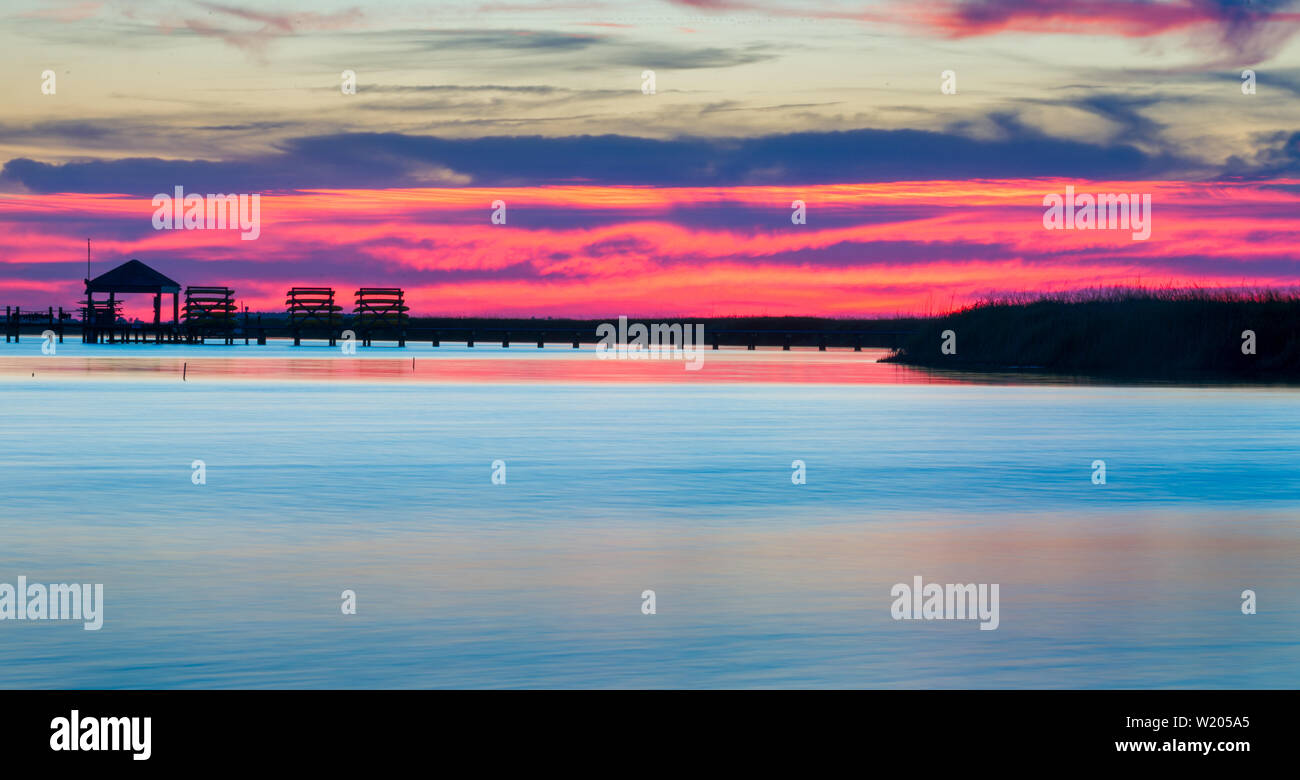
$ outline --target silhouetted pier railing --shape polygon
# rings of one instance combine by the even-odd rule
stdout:
[[[6,306],[3,327],[6,342],[19,342],[25,325],[29,333],[40,334],[47,330],[53,331],[57,336],[58,342],[63,343],[65,328],[70,322],[72,315],[63,311],[62,307],[55,308],[50,306],[45,310],[30,310],[25,312],[18,306]]]
[[[65,333],[83,333],[95,343],[203,343],[205,338],[216,335],[224,343],[266,344],[268,339],[292,339],[295,346],[314,339],[336,346],[346,329],[354,332],[360,347],[386,342],[399,348],[410,342],[438,347],[446,343],[476,347],[488,344],[509,348],[525,345],[541,348],[562,345],[573,349],[601,342],[596,330],[601,322],[468,318],[463,321],[445,318],[411,319],[405,310],[406,304],[387,288],[388,295],[379,297],[374,309],[367,306],[351,314],[343,314],[327,288],[310,288],[311,292],[294,296],[303,305],[280,316],[236,311],[225,303],[224,293],[216,293],[221,299],[210,328],[189,329],[192,324],[205,321],[202,314],[178,327],[168,323],[154,324],[140,321],[92,322],[89,326],[61,309],[30,311],[11,306],[4,309],[3,328],[7,341],[18,340],[19,334],[37,336],[47,329],[55,332],[61,341]],[[801,349],[833,349],[896,348],[905,338],[914,334],[914,329],[894,327],[781,328],[735,327],[706,324],[704,349],[727,347]]]

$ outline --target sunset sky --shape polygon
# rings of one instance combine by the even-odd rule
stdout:
[[[184,284],[228,284],[252,310],[280,310],[287,287],[333,285],[346,299],[359,286],[403,286],[416,313],[559,316],[793,314],[848,316],[938,311],[992,294],[1051,291],[1116,284],[1294,287],[1300,278],[1300,2],[990,0],[985,2],[696,0],[385,3],[73,2],[6,4],[0,14],[0,305],[76,307],[85,273],[85,240],[93,239],[93,275],[136,257]],[[1079,192],[1150,194],[1154,205],[1151,237],[1137,242],[1127,230],[1045,231],[1043,198],[1070,185]],[[260,193],[261,236],[247,242],[232,230],[154,230],[152,197],[179,186],[189,193]],[[793,200],[807,203],[807,225],[791,224]],[[1242,70],[1255,71],[1256,94],[1242,94]],[[356,73],[356,95],[339,89],[345,69]],[[955,72],[956,95],[941,92],[942,72]],[[506,225],[490,221],[496,200],[506,203]],[[654,71],[655,95],[642,93],[646,70]]]

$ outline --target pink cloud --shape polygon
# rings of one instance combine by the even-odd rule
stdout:
[[[227,284],[254,310],[279,310],[287,286],[332,284],[345,297],[361,285],[402,285],[416,314],[490,314],[536,316],[795,314],[850,316],[922,311],[934,300],[967,302],[996,291],[1042,292],[1138,282],[1208,287],[1300,285],[1294,247],[1300,244],[1300,181],[1212,183],[1003,180],[996,181],[904,182],[799,187],[676,188],[596,187],[318,191],[263,196],[261,238],[243,242],[235,230],[155,231],[148,227],[153,208],[146,199],[101,194],[0,197],[0,296],[25,306],[74,305],[79,295],[85,234],[93,230],[97,271],[136,256],[186,284]],[[1046,231],[1042,224],[1044,194],[1062,192],[1067,183],[1080,192],[1151,193],[1155,225],[1149,241],[1134,241],[1128,231]],[[682,219],[721,205],[740,210],[741,222]],[[789,203],[797,196],[809,209],[808,225],[791,225]],[[491,225],[489,205],[498,198],[508,202],[508,224]]]

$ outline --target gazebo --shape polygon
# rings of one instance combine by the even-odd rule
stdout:
[[[142,293],[153,293],[154,315],[153,324],[157,329],[161,324],[162,295],[169,292],[173,298],[173,326],[179,326],[179,300],[180,284],[136,259],[132,259],[92,279],[85,280],[85,322],[111,329],[116,319],[119,294]],[[96,302],[93,296],[97,293],[108,293],[108,300]]]

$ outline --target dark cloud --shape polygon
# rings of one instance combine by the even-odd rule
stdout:
[[[1265,133],[1257,137],[1257,146],[1254,154],[1248,158],[1240,156],[1234,156],[1229,159],[1225,167],[1225,176],[1256,178],[1267,178],[1284,177],[1300,175],[1300,132]]]
[[[399,267],[369,251],[382,246],[384,242],[370,242],[363,246],[349,246],[346,255],[342,255],[337,244],[299,245],[294,254],[279,255],[274,263],[248,259],[247,254],[227,253],[215,249],[196,259],[191,252],[158,251],[139,247],[129,255],[172,276],[194,284],[228,284],[230,279],[256,279],[258,284],[282,284],[286,287],[301,283],[304,278],[352,278],[360,264],[371,270],[372,275],[382,276],[387,272],[402,284],[416,285],[513,279],[537,279],[542,276],[536,265],[525,261],[492,268],[435,268],[421,269],[404,266]],[[6,275],[34,283],[66,282],[83,278],[86,272],[84,239],[69,242],[69,256],[78,258],[64,262],[13,262],[4,264]],[[91,273],[100,273],[112,266],[98,259]]]
[[[409,49],[442,52],[450,50],[479,52],[487,50],[514,51],[578,51],[585,50],[607,41],[607,36],[587,33],[570,33],[521,29],[445,29],[395,33],[406,39]],[[389,33],[378,33],[382,36],[389,37]]]
[[[1147,140],[1156,140],[1167,126],[1163,124],[1144,115],[1143,110],[1153,106],[1175,102],[1187,102],[1187,100],[1166,96],[1139,96],[1098,93],[1078,98],[1069,102],[1073,106],[1104,118],[1118,125],[1120,134]]]
[[[764,262],[787,266],[800,266],[819,269],[841,269],[927,265],[938,262],[949,262],[958,256],[963,262],[982,261],[1000,261],[1016,254],[1016,248],[1004,244],[942,241],[844,241],[826,246],[775,252],[760,256]],[[696,261],[694,257],[679,256],[666,259],[660,264],[688,266]]]
[[[1257,92],[1264,98],[1268,98],[1268,90],[1275,89],[1289,93],[1293,96],[1300,97],[1300,69],[1295,68],[1287,69],[1270,69],[1266,71],[1261,71],[1256,74]],[[1233,81],[1240,85],[1241,80],[1233,73]]]
[[[442,84],[416,85],[395,85],[377,84],[375,85],[363,85],[359,91],[366,93],[389,94],[455,93],[470,92],[499,92],[532,94],[545,96],[561,93],[567,93],[579,91],[559,87],[542,85],[494,85],[490,84],[472,85]],[[337,85],[325,87],[317,87],[318,90],[338,92]]]
[[[953,39],[1011,32],[1049,32],[1141,38],[1172,33],[1193,33],[1193,43],[1227,64],[1248,64],[1265,61],[1281,50],[1300,28],[1292,12],[1300,5],[1296,0],[1167,0],[1163,2],[1116,2],[1112,0],[1076,0],[1067,4],[1042,0],[960,0],[953,2],[927,6],[925,14],[908,14],[908,3],[896,4],[901,18],[911,18],[917,26]]]
[[[755,63],[776,59],[774,48],[763,44],[754,44],[739,48],[723,48],[715,47],[693,48],[659,45],[622,46],[606,52],[600,67],[619,65],[633,68],[642,67],[654,69],[689,69],[722,68]]]
[[[1290,279],[1296,276],[1296,257],[1283,250],[1276,254],[1243,258],[1227,259],[1222,255],[1208,254],[1204,255],[1176,254],[1155,256],[1142,252],[1128,252],[1112,247],[1102,249],[1084,250],[1043,254],[1020,258],[1027,265],[1051,265],[1067,258],[1078,262],[1081,269],[1099,265],[1130,266],[1154,284],[1163,276],[1172,279],[1185,279],[1189,277],[1230,277],[1237,274],[1242,280],[1259,279]],[[1274,241],[1285,240],[1286,236],[1274,236],[1268,239]]]
[[[524,29],[468,29],[394,30],[345,34],[344,39],[367,48],[364,58],[371,63],[388,63],[406,68],[413,58],[427,59],[431,55],[474,59],[484,67],[497,66],[504,72],[518,70],[521,61],[544,61],[548,67],[579,71],[602,70],[612,68],[683,70],[731,67],[776,59],[789,45],[754,43],[730,48],[649,41],[622,34],[580,33]]]
[[[1007,33],[1042,33],[1143,38],[1171,34],[1191,34],[1190,43],[1214,57],[1219,63],[1242,65],[1264,61],[1281,51],[1300,29],[1293,11],[1300,7],[1300,0],[1162,0],[1158,2],[1111,0],[940,0],[936,2],[901,0],[857,8],[798,3],[793,0],[667,0],[673,4],[707,12],[751,12],[783,17],[802,17],[903,25],[920,33],[952,39],[997,35]]]
[[[166,192],[179,183],[192,191],[241,192],[321,188],[431,186],[441,183],[483,186],[523,186],[566,183],[680,186],[789,185],[879,181],[1062,176],[1115,180],[1179,178],[1200,164],[1170,153],[1151,154],[1125,143],[1097,144],[1052,137],[1021,124],[1013,114],[989,116],[1000,137],[978,139],[956,128],[945,131],[863,129],[838,132],[804,132],[745,138],[680,137],[666,140],[616,135],[548,137],[538,136],[495,136],[475,138],[447,138],[386,133],[344,133],[296,138],[282,142],[278,154],[222,161],[137,158],[49,163],[19,157],[5,164],[0,181],[38,192],[119,192],[131,194]],[[1272,166],[1286,160],[1260,160]]]

